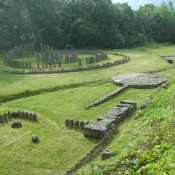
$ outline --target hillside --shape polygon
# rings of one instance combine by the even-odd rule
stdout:
[[[119,54],[108,59],[111,60],[120,58],[122,54],[129,56],[130,60],[122,64],[116,65],[109,67],[78,72],[41,74],[36,71],[32,74],[15,74],[11,73],[12,68],[4,64],[3,57],[0,57],[0,68],[2,72],[0,74],[0,130],[1,134],[0,141],[0,158],[0,174],[27,175],[60,175],[64,174],[68,171],[94,148],[101,141],[98,139],[84,137],[83,130],[68,128],[65,124],[66,119],[72,119],[76,121],[90,122],[96,121],[98,117],[106,115],[112,109],[122,100],[127,100],[136,102],[138,107],[135,113],[126,117],[118,126],[118,129],[109,143],[106,145],[85,166],[80,167],[75,174],[82,175],[96,174],[101,175],[103,171],[109,174],[116,174],[116,172],[112,172],[111,167],[102,165],[115,165],[121,163],[127,166],[122,168],[134,173],[137,171],[157,172],[159,174],[159,166],[163,167],[162,172],[174,171],[173,156],[173,129],[174,105],[175,71],[174,64],[170,64],[161,57],[163,55],[175,55],[175,45],[150,44],[146,46],[129,49],[113,50],[107,50],[108,55],[115,54]],[[160,90],[157,95],[153,97],[147,108],[140,110],[140,106],[142,105],[146,98],[155,92],[156,88],[139,89],[134,87],[129,87],[121,93],[99,105],[88,110],[84,110],[88,105],[121,87],[111,82],[111,77],[121,74],[141,73],[145,72],[148,73],[158,71],[156,75],[166,77],[170,85]],[[111,158],[104,161],[101,160],[101,152],[108,148],[113,150],[115,154]],[[20,121],[22,124],[22,128],[12,129],[12,122]],[[31,141],[33,135],[39,136],[39,143],[36,144]],[[32,121],[32,116],[27,114],[37,114],[38,121]],[[25,113],[27,117],[17,118],[15,114],[19,112],[20,115]],[[11,118],[7,119],[8,113],[13,114]],[[2,119],[2,115],[5,116],[5,123]],[[115,171],[116,166],[111,166]],[[34,57],[26,58],[34,60]],[[167,165],[168,170],[162,164]],[[128,162],[133,166],[128,166]],[[141,168],[146,170],[138,170]],[[94,170],[92,171],[92,164]]]
[[[95,169],[93,174],[103,174],[107,175],[124,174],[148,174],[152,175],[169,174],[174,174],[175,170],[174,163],[175,165],[175,137],[174,139],[175,128],[175,82],[173,81],[168,88],[161,90],[161,92],[154,97],[148,107],[142,111],[138,111],[136,115],[133,118],[136,124],[132,125],[128,124],[128,129],[124,131],[129,133],[129,138],[126,143],[129,147],[124,146],[121,156],[117,156],[117,160],[114,155],[110,160],[101,162],[101,164],[96,163],[96,165],[94,164]],[[119,155],[118,149],[118,145],[115,141],[115,147],[113,141],[112,144],[116,155]],[[126,133],[122,132],[119,136],[124,138],[127,136],[121,136]],[[120,127],[120,130],[124,128],[122,127]],[[109,147],[112,148],[111,144]]]

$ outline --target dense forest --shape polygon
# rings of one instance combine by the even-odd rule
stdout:
[[[175,10],[171,0],[168,4],[164,3],[160,6],[156,6],[152,4],[148,4],[141,6],[138,10],[134,10],[126,3],[119,3],[113,4],[111,0],[0,0],[0,50],[9,49],[17,45],[34,42],[37,47],[39,47],[41,43],[49,45],[53,47],[65,49],[82,48],[121,48],[135,46],[139,45],[148,41],[152,41],[164,43],[165,42],[175,43]]]

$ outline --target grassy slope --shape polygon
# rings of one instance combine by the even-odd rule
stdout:
[[[51,88],[60,86],[90,82],[90,83],[83,86],[72,89],[65,89],[52,93],[41,93],[40,95],[14,101],[3,104],[0,107],[0,113],[7,112],[8,110],[13,111],[21,110],[35,112],[39,115],[39,123],[33,123],[25,121],[22,121],[24,127],[20,130],[12,130],[9,123],[2,126],[0,126],[0,131],[2,136],[0,139],[0,149],[4,151],[0,153],[1,158],[0,163],[0,174],[19,174],[19,168],[21,174],[62,174],[91,149],[98,140],[88,139],[84,138],[81,132],[69,130],[64,125],[64,120],[67,118],[72,118],[85,121],[94,120],[99,116],[105,114],[117,104],[120,99],[124,99],[137,101],[140,105],[143,101],[153,90],[142,90],[130,89],[128,90],[104,104],[85,112],[84,107],[117,88],[116,86],[110,83],[106,83],[102,85],[92,86],[93,82],[108,80],[112,76],[120,73],[149,71],[170,66],[158,56],[160,55],[173,54],[174,45],[167,47],[162,47],[158,49],[150,48],[140,48],[132,50],[128,50],[112,51],[126,54],[131,56],[131,61],[125,64],[105,69],[84,72],[63,74],[43,75],[16,75],[0,74],[0,97],[17,94],[29,90],[37,90],[45,88]],[[124,151],[132,148],[136,146],[139,141],[140,143],[145,132],[140,132],[147,128],[146,124],[143,119],[138,120],[135,118],[128,118],[127,122],[125,122],[119,127],[120,132],[115,135],[115,139],[111,143],[110,148],[115,149],[116,155],[120,155]],[[36,145],[32,145],[30,139],[33,134],[39,135],[42,144]],[[167,75],[171,81],[172,79],[170,75],[175,73],[173,70],[160,74]],[[136,133],[137,137],[131,139],[130,136]],[[137,129],[138,123],[141,127],[141,130]],[[82,171],[85,171],[90,168],[88,166]],[[100,162],[100,158],[97,158],[96,162]],[[130,142],[128,143],[128,138]]]
[[[175,99],[174,101],[175,81],[175,69],[171,69],[158,73],[160,75],[165,76],[168,78],[170,86],[167,90],[162,90],[162,92],[154,98],[149,106],[143,111],[138,111],[134,117],[130,117],[119,126],[119,132],[114,135],[114,138],[111,142],[106,148],[114,150],[115,156],[105,161],[101,161],[101,155],[98,156],[90,163],[95,164],[104,165],[122,163],[127,163],[125,164],[136,162],[142,158],[139,157],[151,157],[155,150],[154,146],[157,147],[156,142],[154,144],[154,139],[156,140],[156,135],[164,134],[167,135],[169,134],[171,138],[169,143],[162,139],[162,144],[158,145],[158,148],[160,145],[160,150],[155,151],[161,152],[167,144],[172,146],[163,154],[157,155],[157,157],[164,157],[159,160],[151,162],[153,160],[148,160],[148,165],[144,166],[143,167],[139,164],[132,166],[124,166],[127,170],[125,173],[123,170],[121,174],[127,173],[125,174],[156,174],[158,175],[167,172],[171,174],[175,173],[174,163],[173,159],[175,158],[173,155],[175,150],[173,146],[175,141],[172,137],[174,137],[174,127],[172,131],[172,124],[170,124],[174,122],[175,113],[174,108]],[[163,130],[156,132],[154,129],[155,126],[151,127],[151,123],[156,123],[157,120],[159,120],[159,116],[164,121],[161,123]],[[152,146],[152,150],[147,154],[147,150],[140,153],[140,149],[146,145],[149,145],[150,139],[151,138],[147,136],[152,136]],[[80,173],[91,174],[91,165],[86,165],[78,172]],[[165,49],[161,49],[159,55],[166,55],[171,52],[166,52],[169,48]],[[102,174],[97,165],[95,168],[97,170],[92,174],[98,175]],[[116,172],[110,171],[109,174],[112,175],[120,172]],[[137,156],[132,159],[131,158],[133,154]],[[156,54],[153,51],[152,54]],[[138,168],[132,168],[136,166]],[[128,159],[132,160],[129,162]],[[171,54],[175,53],[173,51]]]
[[[142,175],[146,174],[153,175],[168,174],[173,175],[175,171],[175,146],[174,148],[175,142],[174,136],[175,128],[175,80],[171,86],[167,89],[162,90],[151,102],[148,107],[144,110],[139,112],[131,119],[131,118],[122,124],[119,129],[119,134],[115,135],[115,138],[109,146],[111,148],[114,150],[116,155],[110,159],[102,162],[99,157],[92,163],[107,165],[111,164],[113,165],[117,165],[117,167],[110,168],[106,166],[106,170],[109,169],[103,174],[108,175],[121,174]],[[93,174],[99,175],[101,174],[98,168]],[[86,166],[83,171],[87,170],[86,171],[87,175],[89,171]],[[120,166],[121,163],[125,165]]]
[[[1,150],[4,150],[1,156],[1,161],[0,165],[4,165],[7,161],[6,167],[12,164],[11,168],[1,169],[0,167],[0,173],[4,172],[8,173],[13,170],[13,174],[19,174],[18,169],[19,164],[24,168],[20,170],[22,175],[27,172],[32,175],[31,171],[36,172],[37,170],[37,174],[53,174],[53,171],[58,172],[62,174],[89,151],[96,142],[97,144],[97,140],[89,139],[84,138],[83,133],[67,129],[64,124],[65,118],[70,118],[87,121],[94,121],[98,116],[106,114],[107,112],[117,104],[120,99],[126,99],[132,100],[133,93],[136,93],[136,90],[132,89],[108,102],[89,111],[85,111],[84,108],[93,101],[110,92],[116,88],[113,84],[108,83],[100,86],[84,87],[66,90],[49,94],[45,93],[38,96],[18,100],[3,104],[0,109],[1,113],[8,111],[17,111],[22,109],[26,111],[37,112],[39,119],[39,123],[35,124],[30,122],[22,122],[24,126],[21,130],[14,130],[10,128],[10,124],[4,126],[0,126],[0,131],[3,136],[0,145]],[[37,146],[33,146],[30,139],[33,134],[37,134],[42,142]],[[142,100],[153,90],[140,90],[140,93],[144,93],[139,100],[141,104]],[[14,158],[12,160],[11,153],[8,157],[8,151],[10,154],[13,150],[17,151],[12,154]],[[37,158],[33,157],[37,154]],[[87,97],[87,91],[89,95]],[[52,162],[52,164],[46,162]],[[4,148],[9,148],[5,150]]]

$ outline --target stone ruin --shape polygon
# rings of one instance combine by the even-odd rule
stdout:
[[[39,143],[39,137],[37,136],[32,136],[32,142],[35,143]]]
[[[149,73],[132,73],[130,74],[123,74],[112,77],[112,81],[118,85],[121,86],[127,85],[128,87],[137,88],[154,88],[166,83],[167,81],[167,79],[163,77],[161,77],[155,74]]]
[[[43,69],[51,69],[59,67],[60,69],[63,63],[66,64],[73,63],[77,62],[81,67],[82,63],[82,58],[78,58],[78,55],[91,55],[91,57],[87,57],[86,60],[86,64],[91,64],[108,59],[107,55],[108,54],[103,51],[97,50],[87,50],[83,49],[81,50],[75,49],[71,50],[65,49],[67,50],[62,50],[51,47],[50,46],[41,44],[41,50],[40,54],[37,55],[36,62],[36,66],[32,66],[30,61],[30,65],[29,62],[18,62],[12,59],[9,60],[12,60],[13,60],[10,65],[19,68],[25,68],[32,69],[30,68]],[[23,52],[31,55],[31,47],[33,52],[34,46],[32,45],[27,45],[24,47],[16,47],[9,53],[14,53],[12,54],[6,54],[9,55],[5,57],[5,60],[8,60],[13,56],[10,56],[16,54],[16,50],[18,55],[24,56],[24,54],[18,54],[18,48],[23,48],[19,51],[23,53]],[[7,61],[4,63],[9,62]]]
[[[114,155],[114,151],[110,150],[111,149],[106,149],[106,151],[105,149],[101,155],[101,159],[104,160],[105,160],[112,157]]]
[[[87,163],[91,161],[99,152],[101,152],[104,147],[110,142],[113,137],[113,135],[116,131],[117,130],[117,126],[116,126],[123,118],[131,113],[137,106],[135,102],[127,101],[122,100],[119,105],[104,116],[98,118],[97,122],[90,122],[85,124],[84,129],[84,135],[87,137],[100,139],[100,140],[86,155],[69,170],[64,174],[67,175],[72,175],[77,170]],[[114,152],[111,150],[107,150],[102,153],[102,160],[104,160],[113,156]],[[105,129],[106,131],[106,132],[104,131]],[[100,125],[101,123],[101,127]]]
[[[175,63],[175,56],[162,56],[162,58],[164,58],[167,62],[171,64]]]
[[[31,61],[20,61],[14,60],[22,57],[27,57],[34,56],[34,45],[32,42],[31,44],[27,44],[19,46],[17,46],[9,51],[5,56],[4,59],[4,64],[5,64],[12,67],[18,68],[22,68],[31,69],[32,67]]]
[[[9,120],[13,119],[12,118],[16,119],[17,118],[21,119],[25,119],[33,121],[37,121],[37,115],[35,114],[30,113],[22,111],[23,112],[19,111],[18,112],[14,112],[10,113],[12,112],[5,113],[2,115],[0,115],[0,123],[3,123],[1,124],[9,122]]]
[[[9,73],[14,74],[44,74],[61,73],[75,72],[82,71],[86,71],[91,70],[104,68],[114,66],[128,62],[130,59],[130,58],[122,54],[110,54],[112,55],[116,55],[124,57],[120,60],[112,61],[113,62],[99,63],[95,62],[94,64],[86,64],[86,66],[83,66],[82,63],[81,59],[82,58],[78,59],[79,67],[73,67],[65,68],[61,68],[62,61],[57,63],[59,64],[59,68],[56,68],[56,64],[57,64],[56,62],[54,67],[52,64],[53,63],[45,63],[41,65],[40,65],[41,60],[38,55],[37,58],[37,67],[36,69],[33,65],[31,70],[30,68],[28,71],[22,70],[8,71]],[[38,61],[39,59],[40,61]],[[29,63],[28,65],[30,65]]]
[[[13,122],[11,127],[14,128],[21,128],[22,127],[22,123],[20,121],[17,121]]]
[[[72,119],[66,119],[65,122],[65,124],[68,128],[75,129],[83,130],[84,129],[84,125],[88,122],[80,121],[77,120],[75,121]]]
[[[89,105],[85,108],[86,110],[101,104],[118,94],[122,92],[129,87],[134,88],[155,88],[167,83],[167,79],[163,77],[157,76],[156,74],[150,73],[133,73],[129,74],[123,74],[112,77],[112,82],[122,87],[112,92],[96,101]]]
[[[135,102],[125,101],[124,100],[119,102],[121,103],[116,106],[118,107],[116,107],[110,111],[105,115],[98,118],[97,121],[93,122],[91,122],[87,123],[84,127],[84,136],[87,137],[93,138],[100,139],[104,138],[108,131],[111,130],[111,127],[116,128],[116,126],[123,118],[127,116],[134,111],[137,107],[136,103]]]

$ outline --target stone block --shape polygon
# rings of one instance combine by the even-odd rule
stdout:
[[[65,121],[65,125],[68,127],[69,127],[70,119],[66,119]]]
[[[37,121],[37,115],[35,114],[33,114],[33,121]]]
[[[29,113],[27,111],[25,114],[25,119],[29,119]]]
[[[83,130],[85,125],[85,123],[86,122],[82,121],[80,123],[80,129]]]
[[[79,129],[80,128],[80,124],[79,121],[75,121],[75,129]]]
[[[20,117],[21,119],[21,112],[19,110],[17,114],[19,119]]]
[[[8,116],[5,112],[3,116],[4,116],[4,122],[7,122],[8,120]]]
[[[18,114],[16,112],[12,112],[11,115],[12,118],[18,118]]]
[[[84,136],[87,137],[91,137],[92,133],[91,135],[91,128],[90,128],[86,126],[85,128],[84,126]]]
[[[25,112],[23,110],[21,113],[21,118],[24,119],[25,119]]]
[[[7,114],[8,115],[8,119],[11,119],[11,114],[9,110]]]
[[[29,115],[29,120],[33,120],[33,114],[31,112]]]
[[[21,128],[22,127],[22,123],[20,121],[17,121],[13,122],[11,127],[14,128]]]
[[[81,167],[81,163],[79,161],[75,166],[76,169],[79,169]]]
[[[0,115],[0,123],[4,123],[4,116],[2,115]]]
[[[73,171],[77,171],[75,170],[77,169],[76,166],[74,166],[70,169]]]
[[[118,104],[117,107],[129,107],[127,108],[131,107],[132,104],[124,103],[122,104]]]
[[[101,155],[101,159],[104,160],[105,160],[112,157],[114,154],[115,153],[111,150],[110,149],[106,149]]]
[[[70,126],[70,128],[74,128],[74,120],[71,119],[70,122],[69,128]]]
[[[32,136],[32,142],[35,143],[39,143],[39,139],[38,136]]]

